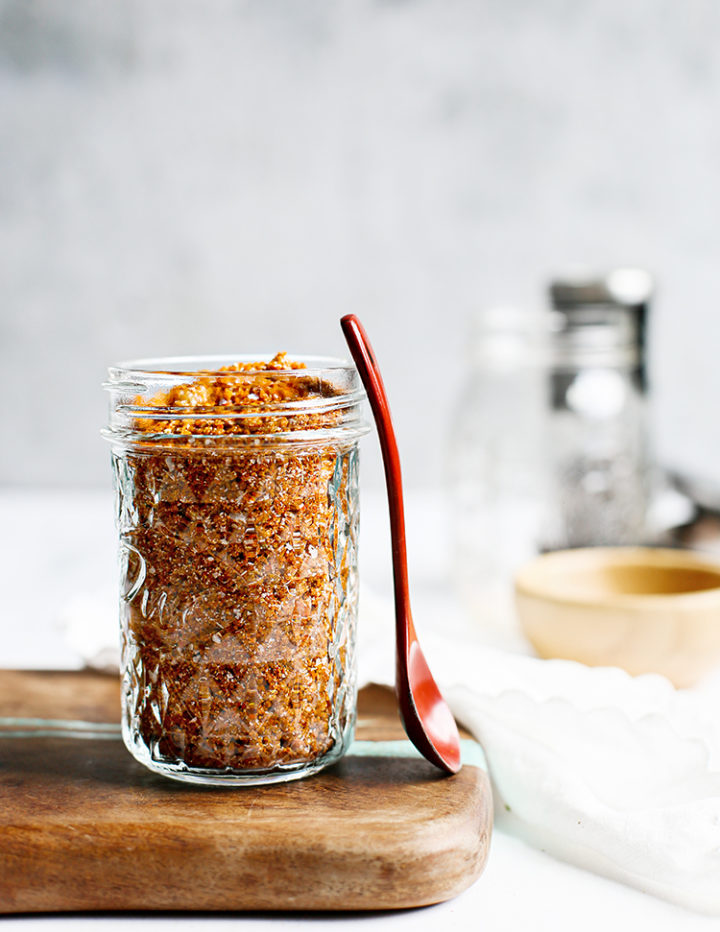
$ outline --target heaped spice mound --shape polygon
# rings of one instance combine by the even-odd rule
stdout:
[[[353,648],[357,526],[356,449],[331,433],[339,412],[307,403],[333,397],[333,387],[301,374],[302,366],[279,354],[271,362],[230,366],[215,373],[201,373],[144,402],[135,424],[137,442],[114,456],[119,503],[124,596],[122,619],[126,730],[137,750],[156,762],[211,769],[258,770],[305,763],[321,757],[349,732],[354,702]],[[312,440],[270,437],[295,431],[313,431]],[[160,440],[167,435],[186,440],[169,447]]]
[[[288,359],[285,353],[279,353],[269,362],[238,363],[220,369],[214,373],[199,374],[190,382],[177,385],[145,402],[138,399],[139,405],[147,407],[148,417],[137,419],[136,426],[139,431],[177,435],[213,435],[271,433],[329,427],[338,422],[338,411],[303,411],[303,403],[334,397],[337,391],[329,383],[297,373],[306,365]]]

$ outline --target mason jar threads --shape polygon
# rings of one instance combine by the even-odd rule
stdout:
[[[358,439],[367,429],[361,414],[363,395],[355,368],[339,360],[313,357],[292,361],[281,353],[271,359],[169,358],[129,362],[109,370],[110,422],[104,436],[111,442],[120,548],[120,611],[123,739],[131,753],[151,770],[185,781],[215,784],[259,784],[305,777],[338,760],[351,743],[355,722],[358,502]]]

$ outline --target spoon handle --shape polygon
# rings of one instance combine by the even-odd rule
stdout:
[[[362,381],[365,387],[377,427],[386,479],[390,519],[398,651],[407,651],[408,635],[406,620],[412,626],[410,607],[404,510],[400,458],[388,401],[383,382],[370,342],[362,325],[355,315],[346,315],[341,320],[341,326]]]

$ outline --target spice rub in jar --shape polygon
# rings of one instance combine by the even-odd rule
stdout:
[[[195,374],[165,390],[135,400],[132,440],[113,450],[122,559],[121,622],[125,740],[133,753],[151,768],[190,780],[203,774],[261,776],[240,782],[266,782],[263,774],[285,779],[318,769],[341,755],[352,737],[356,689],[354,649],[357,593],[357,442],[342,433],[343,411],[336,386],[304,371],[304,365],[279,354],[267,362],[245,362]]]

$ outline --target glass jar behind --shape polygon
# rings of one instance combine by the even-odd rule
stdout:
[[[607,544],[638,544],[644,540],[650,481],[645,398],[638,372],[640,357],[634,315],[619,307],[599,306],[566,313],[557,311],[527,312],[504,308],[491,309],[477,319],[471,375],[464,389],[451,441],[451,498],[457,586],[471,617],[482,623],[486,639],[508,646],[520,646],[519,635],[515,622],[512,580],[521,564],[543,550]]]
[[[450,440],[450,464],[451,518],[454,547],[454,575],[459,594],[470,615],[481,622],[486,639],[511,647],[516,635],[513,617],[511,577],[517,567],[537,552],[548,483],[544,451],[549,337],[545,316],[509,307],[490,308],[475,317],[471,341],[471,369],[462,390]]]
[[[311,358],[291,362],[282,354],[269,361],[198,358],[143,360],[110,369],[111,417],[106,435],[111,442],[120,535],[123,735],[131,754],[152,770],[189,782],[252,784],[294,779],[313,773],[339,759],[352,739],[356,698],[355,639],[357,600],[358,466],[357,440],[367,430],[359,414],[363,395],[354,369],[338,360]]]

